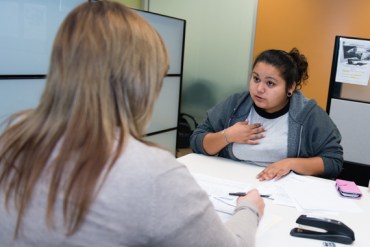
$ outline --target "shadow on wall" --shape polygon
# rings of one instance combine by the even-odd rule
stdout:
[[[182,97],[182,107],[181,111],[189,114],[195,117],[198,123],[204,119],[207,110],[214,106],[217,102],[217,97],[216,99],[215,93],[218,89],[214,84],[209,81],[205,80],[199,80],[195,82],[192,82],[190,86],[183,88]]]

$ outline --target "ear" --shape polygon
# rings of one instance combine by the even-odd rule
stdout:
[[[288,92],[293,93],[296,88],[296,82],[293,82],[293,83],[289,89],[288,87]]]

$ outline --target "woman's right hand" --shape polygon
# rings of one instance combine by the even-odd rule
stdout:
[[[265,130],[260,123],[248,124],[248,121],[238,122],[232,126],[231,126],[224,130],[219,131],[214,133],[210,132],[206,134],[203,140],[203,147],[205,151],[208,155],[215,155],[219,153],[226,146],[231,143],[236,142],[234,143],[251,144],[259,144],[258,138],[259,139],[264,137],[264,135],[260,133],[265,131]]]
[[[228,142],[232,142],[244,144],[250,144],[254,145],[259,143],[258,139],[264,138],[264,134],[261,133],[265,131],[265,130],[260,123],[249,124],[247,119],[246,121],[240,122],[235,123],[234,125],[226,129],[225,130],[225,134],[227,137]]]
[[[265,205],[264,201],[257,190],[258,189],[252,189],[244,196],[240,197],[237,199],[237,203],[239,203],[246,200],[251,202],[255,204],[257,207],[260,219],[263,216],[264,212]]]

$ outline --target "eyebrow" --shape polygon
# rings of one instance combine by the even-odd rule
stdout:
[[[276,78],[271,76],[267,76],[265,79],[266,79],[272,80],[276,82],[279,80],[277,79]],[[257,72],[253,71],[252,71],[252,74],[254,74],[258,76],[259,78],[260,76]]]

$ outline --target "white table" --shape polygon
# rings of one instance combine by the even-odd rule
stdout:
[[[265,214],[261,221],[256,237],[256,247],[283,246],[306,247],[323,246],[323,241],[310,239],[300,238],[290,236],[290,230],[297,226],[296,219],[302,214],[295,209],[296,208],[273,204],[273,201],[265,199]],[[178,158],[178,161],[187,166],[190,172],[203,174],[219,178],[241,182],[246,182],[258,187],[260,183],[255,177],[263,168],[222,158],[202,155],[193,153]],[[370,193],[368,188],[364,187],[360,187],[363,195],[359,201],[354,199],[356,204],[363,209],[361,213],[328,213],[325,217],[341,221],[352,229],[355,234],[355,240],[351,246],[360,247],[358,246],[366,247],[370,246]],[[323,179],[329,186],[334,186],[335,182],[331,180]],[[338,246],[349,246],[344,244],[334,243]],[[310,177],[310,179],[321,179],[316,177]]]

